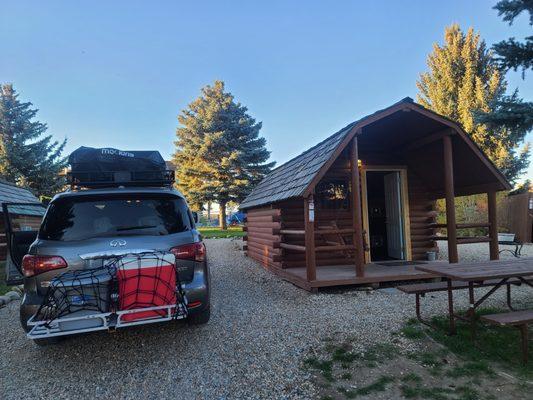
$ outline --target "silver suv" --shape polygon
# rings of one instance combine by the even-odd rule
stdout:
[[[23,328],[28,332],[27,320],[36,313],[42,303],[51,280],[62,273],[87,268],[82,255],[119,249],[125,252],[137,249],[171,252],[176,256],[176,269],[188,302],[188,321],[197,324],[207,323],[210,316],[209,272],[206,260],[206,251],[200,235],[195,226],[197,215],[190,211],[182,194],[171,187],[110,187],[84,190],[73,190],[57,194],[48,205],[38,232],[31,230],[31,223],[25,227],[16,226],[23,209],[35,207],[27,204],[3,204],[9,243],[7,271],[13,273],[13,266],[23,274],[24,294],[20,310],[20,319]],[[37,344],[45,344],[52,340],[36,339]]]

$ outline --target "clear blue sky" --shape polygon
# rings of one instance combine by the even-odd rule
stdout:
[[[218,79],[224,80],[228,88],[256,119],[263,122],[262,134],[266,137],[273,161],[284,162],[355,119],[407,96],[416,97],[416,78],[426,67],[425,60],[434,42],[442,41],[444,27],[456,21],[465,29],[472,25],[489,44],[514,35],[519,39],[532,33],[524,15],[509,28],[491,8],[496,1],[308,1],[156,1],[107,1],[75,2],[3,0],[0,6],[0,82],[12,82],[23,100],[32,101],[40,110],[38,118],[49,125],[49,130],[57,139],[68,138],[67,152],[81,145],[118,147],[124,149],[158,149],[166,158],[171,156],[179,111],[198,95],[201,87]],[[524,98],[533,99],[533,75],[523,81],[517,72],[508,76],[511,88],[519,87]]]

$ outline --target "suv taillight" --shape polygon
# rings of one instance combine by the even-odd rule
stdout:
[[[62,257],[58,256],[37,256],[28,254],[23,257],[22,264],[22,270],[25,277],[29,277],[33,276],[52,270],[59,269],[67,267],[67,263]]]
[[[206,251],[205,247],[203,243],[199,242],[200,243],[194,243],[183,245],[177,246],[170,249],[170,251],[175,255],[176,259],[196,261],[205,261]]]

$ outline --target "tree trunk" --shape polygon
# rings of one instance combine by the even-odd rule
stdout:
[[[211,201],[208,201],[207,206],[207,214],[208,226],[211,226]]]
[[[219,227],[224,230],[228,229],[227,228],[226,217],[226,202],[220,202],[219,205]]]

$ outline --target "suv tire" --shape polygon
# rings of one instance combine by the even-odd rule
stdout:
[[[34,339],[33,338],[33,342],[39,346],[43,347],[59,343],[61,342],[63,338],[59,337],[50,337],[52,338]],[[27,325],[27,321],[25,317],[21,312],[20,315],[20,321],[23,328],[26,333],[27,333],[31,330],[29,326]]]
[[[210,317],[210,304],[208,303],[206,307],[202,312],[192,315],[187,318],[188,323],[192,325],[201,325],[205,324],[209,321]]]
[[[33,339],[33,342],[38,345],[38,346],[43,347],[60,343],[62,340],[62,338],[60,337],[50,337],[52,338],[40,339]]]

